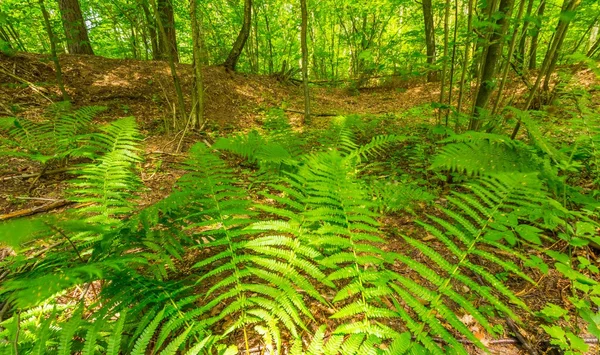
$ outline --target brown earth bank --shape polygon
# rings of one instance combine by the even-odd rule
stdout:
[[[96,118],[97,123],[109,122],[119,118],[131,116],[135,117],[144,136],[145,161],[141,176],[148,188],[143,199],[144,204],[152,203],[168,193],[173,183],[182,173],[175,167],[183,158],[176,149],[181,144],[182,152],[196,141],[241,130],[247,130],[260,124],[270,108],[283,107],[293,125],[300,125],[303,97],[301,88],[288,82],[281,82],[274,76],[232,73],[219,66],[206,67],[204,73],[206,102],[205,113],[207,124],[203,133],[187,132],[183,140],[177,132],[166,132],[173,119],[173,105],[176,101],[174,86],[168,64],[164,62],[106,58],[98,56],[62,54],[59,58],[66,88],[74,108],[95,105],[108,108]],[[0,117],[20,117],[36,121],[45,119],[49,107],[60,99],[60,91],[56,82],[54,64],[47,55],[20,53],[10,57],[0,54]],[[324,88],[316,87],[312,89],[312,109],[316,116],[311,125],[324,126],[334,115],[399,113],[413,107],[434,101],[439,94],[439,85],[435,83],[415,85],[404,82],[395,82],[394,87],[365,89],[360,92],[339,88]],[[41,165],[20,159],[0,157],[0,199],[0,215],[42,206],[62,197],[67,174],[51,174],[37,180],[35,176],[24,178],[9,178],[18,175],[32,175],[41,171]],[[191,107],[191,95],[193,87],[193,74],[191,65],[177,64],[177,72],[180,77],[187,107]]]

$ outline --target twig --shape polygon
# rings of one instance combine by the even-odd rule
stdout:
[[[32,197],[22,196],[17,196],[16,199],[27,200],[47,201],[56,202],[54,201],[59,201],[59,199],[45,198]]]
[[[0,181],[5,181],[15,179],[23,179],[40,176],[43,173],[32,173],[28,174],[16,175],[7,176],[0,178]],[[65,168],[61,168],[44,172],[43,175],[52,175],[73,170],[75,170],[76,169],[71,167],[67,167]]]
[[[28,194],[30,194],[38,180],[42,177],[48,168],[48,164],[46,162],[43,166],[42,170],[34,179],[31,183],[27,191]]]
[[[322,117],[334,117],[339,116],[339,114],[331,113],[312,113],[311,111],[311,115],[313,116]],[[289,109],[284,109],[285,112],[289,112],[301,114],[304,114],[304,112],[302,111],[293,110]]]
[[[537,351],[535,350],[529,342],[520,332],[513,320],[507,317],[508,318],[505,318],[507,325],[520,343],[530,355],[538,355]]]
[[[64,200],[60,200],[53,202],[40,206],[16,211],[6,214],[0,216],[0,221],[4,221],[9,219],[23,217],[50,211],[55,209],[60,208],[73,203],[72,201]]]
[[[51,103],[53,103],[53,102],[50,98],[43,94],[39,87],[31,82],[30,82],[11,73],[6,71],[2,68],[0,66],[0,73],[4,74],[16,80],[28,85],[31,89],[39,94]]]
[[[192,107],[189,117],[185,126],[181,137],[176,148],[175,152],[178,153],[180,152],[181,146],[182,143],[186,133],[190,124],[196,108],[197,102],[195,102]]]

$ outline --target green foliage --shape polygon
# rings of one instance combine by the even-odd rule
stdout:
[[[355,142],[350,128],[337,126],[323,142],[321,151],[291,153],[295,143],[284,147],[285,139],[296,135],[278,112],[268,118],[264,136],[257,132],[219,141],[217,148],[239,154],[262,167],[275,162],[261,153],[262,145],[278,144],[291,155],[289,166],[267,180],[258,203],[253,203],[245,189],[248,182],[203,143],[194,144],[181,168],[186,171],[167,198],[137,212],[133,201],[140,186],[137,170],[140,137],[133,119],[118,120],[85,137],[86,154],[92,161],[82,165],[69,190],[71,198],[86,205],[60,217],[17,221],[2,225],[0,237],[24,227],[24,238],[11,238],[11,245],[21,245],[18,254],[2,261],[2,267],[9,271],[0,292],[0,298],[11,306],[9,318],[0,323],[0,352],[10,353],[15,345],[20,353],[45,353],[172,354],[236,354],[239,347],[249,351],[258,338],[267,350],[297,354],[440,354],[449,353],[468,354],[462,339],[486,349],[466,320],[491,335],[503,333],[493,317],[508,317],[520,323],[522,314],[531,314],[528,306],[515,293],[514,283],[536,284],[526,269],[534,266],[544,272],[553,266],[526,250],[542,250],[557,239],[547,230],[564,229],[560,236],[573,246],[594,241],[595,221],[567,209],[553,198],[543,171],[547,165],[531,165],[561,154],[538,139],[532,147],[489,134],[471,134],[452,137],[448,145],[466,145],[475,167],[485,160],[472,154],[476,145],[489,147],[481,156],[501,149],[517,165],[501,164],[489,170],[469,169],[472,178],[439,201],[445,204],[419,222],[421,234],[381,227],[381,212],[402,211],[435,198],[420,184],[406,180],[390,185],[369,174],[366,163],[398,143],[413,144],[405,137],[392,135],[374,136],[361,145]],[[577,293],[571,300],[594,333],[600,323],[594,311],[599,284],[593,277],[599,269],[583,257],[573,264],[568,255],[548,250],[556,269],[572,281]],[[547,331],[563,349],[582,350],[571,329],[562,335],[549,325]],[[467,169],[468,158],[443,165],[438,155],[433,163],[442,169]],[[76,294],[76,300],[64,302],[67,296]],[[548,310],[541,317],[556,315]]]
[[[98,113],[104,111],[104,107],[89,106],[70,112],[58,107],[59,103],[53,110],[59,116],[40,122],[36,122],[19,118],[0,118],[0,132],[6,134],[8,138],[0,138],[4,146],[11,149],[1,150],[0,154],[6,155],[23,156],[44,163],[54,159],[59,160],[74,156],[83,155],[81,141],[91,130],[90,123]]]

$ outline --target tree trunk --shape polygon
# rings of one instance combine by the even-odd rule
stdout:
[[[307,33],[308,20],[307,7],[306,0],[300,0],[301,4],[301,36],[302,58],[302,75],[303,79],[304,99],[305,104],[304,121],[305,124],[310,122],[310,95],[308,79],[308,56]]]
[[[141,2],[141,6],[143,11],[147,26],[150,39],[151,46],[152,52],[152,60],[159,60],[159,53],[160,53],[156,28],[156,21],[151,14],[148,7],[148,3],[145,0]]]
[[[458,0],[455,0],[454,26],[453,41],[453,45],[451,61],[450,80],[449,84],[449,88],[448,105],[452,107],[452,98],[454,81],[455,65],[454,65],[456,57],[457,42],[458,24],[459,24],[458,19],[459,5]],[[449,110],[446,110],[445,126],[448,127]]]
[[[424,19],[425,29],[425,35],[427,58],[428,67],[427,82],[434,82],[437,78],[436,71],[432,70],[432,68],[435,62],[435,34],[433,17],[432,6],[432,0],[423,0],[422,3]]]
[[[524,68],[524,63],[526,50],[527,32],[528,27],[531,21],[530,20],[531,14],[533,7],[534,0],[529,0],[528,3],[524,24],[522,29],[518,47],[518,53],[516,59],[518,66],[522,71]]]
[[[157,0],[157,5],[158,15],[156,17],[157,23],[160,19],[160,25],[164,30],[164,35],[158,36],[158,43],[159,51],[158,56],[159,60],[168,60],[169,57],[178,64],[179,60],[176,37],[175,25],[173,7],[171,0]]]
[[[546,4],[546,0],[541,0],[540,7],[539,5],[537,16],[537,20],[535,26],[534,32],[532,37],[531,44],[529,62],[528,66],[529,70],[535,70],[537,63],[537,47],[539,39],[539,33],[541,29],[540,23],[544,13]]]
[[[45,27],[48,35],[49,36],[51,52],[52,59],[55,65],[57,83],[62,94],[64,101],[68,101],[71,99],[65,89],[63,81],[61,66],[57,56],[56,47],[56,38],[53,33],[48,12],[47,11],[44,4],[44,0],[39,0],[39,4],[43,15]]]
[[[184,128],[185,124],[186,113],[184,100],[180,82],[176,70],[175,59],[172,55],[172,51],[166,51],[167,61],[169,65],[171,74],[175,88],[177,99],[178,106],[179,110],[178,115],[179,119],[175,123],[176,128]],[[157,20],[158,28],[162,38],[166,43],[167,39],[167,34],[166,30],[162,24],[161,18],[159,15],[158,8],[155,0],[150,0],[155,16]]]
[[[69,53],[74,54],[87,54],[92,55],[94,54],[88,36],[87,30],[78,0],[58,0],[58,4],[60,9],[62,21]]]
[[[471,47],[472,26],[473,14],[473,4],[474,0],[468,0],[467,29],[467,36],[463,60],[463,65],[460,82],[460,86],[457,107],[457,113],[460,114],[461,113],[464,91],[465,82],[466,76],[468,69]],[[456,127],[458,128],[458,119]],[[470,84],[469,87],[470,90]]]
[[[204,95],[203,72],[202,73],[203,61],[202,59],[203,55],[202,46],[203,40],[203,33],[201,25],[201,20],[198,20],[197,15],[197,0],[190,0],[190,14],[192,31],[193,49],[193,63],[195,87],[195,97],[197,104],[196,109],[192,108],[195,113],[191,126],[193,128],[201,127],[204,123]]]
[[[512,11],[514,0],[501,0],[499,10],[502,14],[496,22],[495,30],[492,35],[485,59],[485,64],[482,72],[481,81],[476,99],[474,111],[471,120],[469,130],[478,130],[481,125],[481,117],[486,107],[495,85],[494,80],[499,60],[501,56],[504,40],[506,34],[510,23],[509,19]]]
[[[506,61],[500,82],[500,85],[492,111],[492,115],[495,115],[502,99],[502,95],[507,79],[510,66],[516,43],[517,36],[518,36],[521,18],[523,14],[524,6],[526,0],[521,0],[519,7],[518,14],[516,18],[515,25],[512,36],[510,41],[509,48]]]
[[[440,95],[440,105],[441,103],[443,106],[445,93],[446,76],[448,57],[449,31],[449,18],[450,4],[450,0],[445,0],[444,23],[444,45],[442,62],[443,62],[441,74]],[[438,112],[438,124],[442,123],[441,122],[441,117],[443,109],[441,107]]]
[[[530,90],[528,98],[524,106],[523,111],[528,110],[530,107],[537,92],[539,86],[544,76],[550,76],[551,74],[550,67],[551,69],[551,63],[554,59],[555,54],[559,51],[562,40],[559,38],[565,34],[567,25],[571,18],[570,16],[561,16],[557,28],[554,38],[549,45],[548,49],[535,83]],[[580,4],[581,0],[564,0],[563,6],[561,12],[570,11],[574,11]],[[511,135],[511,139],[514,139],[518,133],[522,122],[519,119]],[[565,29],[564,33],[561,32]]]
[[[556,42],[556,48],[549,58],[549,64],[543,84],[544,91],[549,91],[549,82],[552,74],[555,68],[558,58],[560,52],[570,24],[571,20],[573,16],[571,14],[577,9],[581,2],[581,0],[570,0],[569,2],[565,1],[565,4],[561,13],[557,27],[554,39]],[[546,54],[550,56],[550,53]]]
[[[243,24],[241,29],[236,40],[233,45],[231,50],[226,60],[223,65],[227,70],[235,71],[240,56],[243,50],[250,33],[252,18],[252,0],[244,0],[244,13]]]

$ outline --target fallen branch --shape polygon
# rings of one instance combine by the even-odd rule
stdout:
[[[505,320],[506,320],[507,325],[513,333],[515,337],[527,352],[531,355],[538,355],[538,353],[529,342],[521,333],[516,325],[513,320],[507,317]]]
[[[53,103],[54,102],[41,91],[43,90],[41,89],[46,90],[42,88],[35,85],[35,84],[17,76],[1,68],[0,69],[0,73],[1,73],[10,77],[27,85],[34,91],[36,92],[51,103]]]
[[[34,177],[41,177],[42,173],[28,173],[30,174],[15,175],[7,176],[0,178],[0,181],[5,181],[15,179],[24,179]],[[61,168],[53,170],[43,172],[43,174],[44,175],[50,175],[57,174],[68,171],[75,170],[75,168],[69,167],[64,167],[66,168]]]
[[[339,116],[339,114],[331,113],[311,113],[311,116],[322,117],[334,117]],[[288,109],[284,109],[285,112],[289,112],[293,113],[304,114],[304,112],[302,111],[292,110]]]
[[[60,208],[70,204],[75,203],[73,201],[63,200],[60,200],[53,202],[40,206],[16,211],[6,214],[0,216],[0,221],[3,221],[15,218],[29,216],[40,213],[48,212],[52,210]]]

